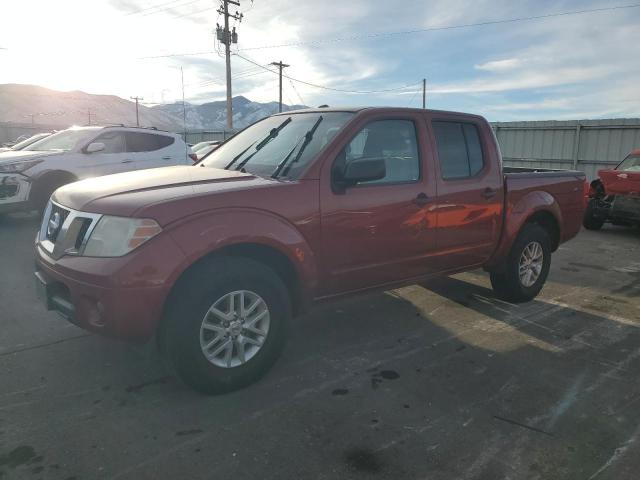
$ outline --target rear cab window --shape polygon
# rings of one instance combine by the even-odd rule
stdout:
[[[485,161],[479,133],[477,126],[473,123],[452,121],[433,121],[432,125],[435,137],[440,165],[441,175],[444,180],[457,180],[471,178],[477,175],[484,169]]]
[[[151,133],[143,132],[125,132],[126,139],[127,151],[136,153],[156,151],[169,146],[175,142],[175,140],[172,136]]]

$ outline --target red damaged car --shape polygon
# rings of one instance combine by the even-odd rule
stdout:
[[[583,221],[584,227],[590,230],[599,230],[606,221],[616,225],[631,226],[640,224],[640,149],[635,149],[614,169],[605,169],[598,172],[599,178],[590,183],[589,198]]]

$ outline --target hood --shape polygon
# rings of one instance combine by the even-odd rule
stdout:
[[[13,163],[19,161],[24,161],[31,160],[54,155],[58,155],[64,152],[56,151],[21,151],[7,150],[9,151],[0,152],[0,165],[8,163]]]
[[[219,193],[253,188],[260,186],[276,185],[280,182],[240,172],[194,166],[174,166],[130,172],[93,178],[73,183],[60,188],[54,194],[54,200],[62,205],[81,211],[126,216],[132,216],[142,208],[154,205],[161,207],[179,200]],[[210,202],[203,202],[204,208],[216,207]]]

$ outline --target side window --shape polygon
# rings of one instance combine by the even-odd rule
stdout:
[[[127,150],[129,152],[148,152],[162,149],[174,143],[174,138],[166,135],[155,134],[142,132],[126,132]]]
[[[105,149],[100,152],[101,153],[108,154],[121,153],[125,151],[125,142],[123,134],[120,132],[105,132],[97,137],[92,143],[102,143],[105,145]]]
[[[417,181],[420,176],[420,164],[416,132],[414,123],[409,120],[382,120],[369,123],[356,134],[337,159],[333,169],[343,171],[345,166],[351,162],[371,158],[383,158],[386,166],[386,176],[379,180],[360,183],[365,185]]]
[[[484,168],[484,159],[479,134],[476,126],[470,123],[450,122],[432,122],[436,140],[442,175],[443,179],[459,179],[473,177]]]

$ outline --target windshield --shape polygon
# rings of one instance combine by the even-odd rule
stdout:
[[[78,129],[72,129],[70,130],[65,130],[51,135],[30,145],[22,150],[27,151],[40,151],[51,150],[70,151],[81,141],[85,140],[92,130]]]
[[[640,155],[629,155],[615,170],[619,170],[635,172],[640,172]]]
[[[243,170],[260,176],[277,176],[296,179],[312,158],[320,152],[352,117],[354,113],[342,112],[311,112],[288,115],[278,115],[267,118],[247,128],[225,143],[203,160],[199,165],[214,168]]]
[[[16,144],[11,148],[14,150],[20,150],[24,149],[28,146],[50,135],[49,133],[44,133],[40,134],[37,134]]]

